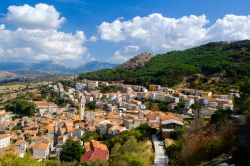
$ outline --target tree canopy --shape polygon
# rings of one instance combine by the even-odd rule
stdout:
[[[27,101],[29,100],[23,99],[17,99],[10,101],[5,107],[6,110],[9,111],[10,111],[21,116],[30,116],[34,115],[36,107],[34,103]]]
[[[67,140],[65,144],[64,144],[61,152],[60,153],[60,160],[62,161],[69,162],[76,161],[80,161],[80,159],[82,155],[83,153],[84,155],[85,150],[81,145],[79,141]]]

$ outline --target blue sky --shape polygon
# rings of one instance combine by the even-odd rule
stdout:
[[[250,35],[248,28],[250,23],[243,23],[249,21],[250,7],[249,1],[245,0],[46,0],[42,1],[32,0],[2,0],[0,3],[1,24],[5,25],[5,31],[9,30],[12,34],[18,27],[27,28],[26,18],[21,18],[25,22],[16,21],[13,17],[6,19],[8,13],[13,14],[8,9],[9,6],[22,6],[27,3],[30,7],[35,7],[36,4],[42,3],[49,6],[53,5],[56,11],[60,14],[60,18],[64,17],[66,21],[59,23],[60,27],[50,26],[45,29],[53,28],[58,32],[75,35],[77,31],[83,31],[85,38],[82,44],[83,50],[77,52],[78,56],[69,61],[69,65],[77,65],[87,62],[91,60],[106,61],[113,63],[121,63],[126,60],[139,53],[147,51],[155,53],[155,54],[178,49],[183,49],[205,43],[211,41],[248,39]],[[30,45],[21,46],[26,48],[30,47],[33,50],[31,55],[37,58],[27,57],[22,58],[21,52],[18,57],[12,56],[9,52],[13,52],[23,50],[15,43],[15,47],[8,43],[2,50],[5,61],[18,59],[19,61],[26,60],[51,60],[66,63],[59,58],[68,57],[70,59],[69,51],[63,52],[64,56],[50,55],[41,48],[37,51],[37,46],[28,46]],[[185,16],[189,17],[191,14],[199,18],[182,19],[182,23],[178,24],[181,18]],[[215,25],[217,20],[222,18],[223,24]],[[166,20],[161,22],[163,18],[176,18],[171,21]],[[132,21],[135,16],[140,16],[139,21]],[[103,22],[107,22],[107,26],[99,27]],[[34,24],[31,29],[40,28]],[[233,25],[227,26],[228,20]],[[121,23],[114,24],[115,19]],[[226,32],[227,31],[234,35],[229,36]],[[236,25],[245,24],[240,28]],[[0,45],[3,39],[0,35]],[[149,27],[154,24],[158,25],[154,27]],[[226,18],[227,14],[233,14]],[[243,15],[246,18],[238,18]],[[187,37],[185,33],[191,33]],[[188,41],[193,41],[189,44],[186,44]],[[8,51],[9,58],[5,53]],[[190,29],[186,31],[185,26]],[[166,27],[161,30],[161,26]],[[117,34],[112,34],[112,32],[117,32]],[[205,18],[199,17],[205,15]],[[129,24],[125,21],[131,21]],[[166,37],[160,37],[161,34]],[[153,14],[161,14],[151,16]],[[158,33],[156,29],[160,29]],[[21,32],[27,34],[29,32]],[[0,57],[1,55],[1,47],[0,49]],[[29,30],[32,27],[28,26]],[[194,35],[194,40],[191,39]],[[90,41],[91,36],[93,40]],[[81,57],[79,61],[77,58]]]

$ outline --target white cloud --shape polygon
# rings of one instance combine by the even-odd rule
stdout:
[[[61,25],[64,22],[65,18],[61,17],[55,8],[46,4],[38,4],[33,7],[28,5],[20,6],[10,6],[8,9],[8,13],[4,21],[10,23],[14,24],[18,27],[15,29],[9,29],[3,24],[0,25],[0,53],[1,61],[26,61],[30,62],[35,61],[40,61],[47,60],[66,64],[64,65],[69,65],[80,64],[86,62],[91,58],[90,54],[86,55],[87,53],[87,49],[84,45],[86,39],[85,35],[83,31],[76,31],[75,34],[70,33],[60,32],[58,29]]]
[[[119,64],[130,59],[132,57],[127,55],[122,55],[120,51],[118,49],[117,52],[116,50],[114,54],[111,58],[110,56],[108,60],[110,61],[110,62]]]
[[[230,15],[226,15],[223,19],[218,19],[212,26],[208,28],[208,32],[206,37],[208,41],[230,41],[239,40],[250,39],[250,15],[246,16],[239,16],[231,14]]]
[[[167,52],[167,51],[184,49],[188,48],[209,42],[214,41],[230,41],[237,40],[250,39],[250,16],[225,15],[224,18],[218,20],[214,23],[209,26],[207,25],[210,20],[207,20],[205,15],[197,16],[192,15],[190,16],[184,16],[180,18],[171,18],[165,17],[158,13],[154,13],[145,17],[134,17],[133,19],[125,21],[118,19],[110,23],[106,22],[101,23],[98,27],[99,38],[106,41],[119,42],[124,43],[128,45],[134,46],[138,46],[137,53],[145,51],[149,51],[155,53]],[[122,49],[118,51],[123,54],[127,52],[131,47],[127,47],[124,52]]]
[[[4,28],[4,25],[0,25],[0,48],[2,57],[1,58],[2,61],[7,60],[34,61],[48,60],[65,62],[70,61],[76,61],[82,60],[82,57],[86,50],[86,49],[83,45],[85,40],[85,36],[82,31],[78,31],[74,34],[70,34],[50,29],[45,30],[39,29],[31,29],[19,28],[15,30],[9,30]]]
[[[124,52],[129,53],[133,52],[131,53],[136,52],[139,50],[139,46],[135,45],[128,45],[130,46],[125,46]]]
[[[11,24],[12,24],[18,27],[29,28],[48,29],[52,28],[53,29],[57,29],[65,22],[65,18],[60,16],[60,14],[54,7],[54,6],[41,3],[37,4],[33,7],[26,4],[22,6],[9,6],[8,8],[8,12],[6,18],[4,18],[4,22]]]
[[[165,17],[158,13],[154,13],[146,17],[135,17],[131,20],[126,21],[116,20],[110,23],[104,22],[98,27],[98,31],[101,39],[103,40],[112,41],[116,42],[125,41],[132,45],[139,45],[140,48],[149,49],[149,51],[158,51],[174,49],[180,49],[189,47],[198,44],[205,36],[207,30],[203,27],[209,22],[204,15],[200,16],[196,16],[192,15],[183,17],[178,19]]]
[[[96,36],[92,36],[88,39],[90,40],[88,41],[95,42],[98,40]]]

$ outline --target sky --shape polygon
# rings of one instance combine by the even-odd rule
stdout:
[[[97,61],[113,63],[122,63],[134,56],[144,52],[149,52],[155,54],[163,53],[174,50],[181,50],[193,47],[210,42],[219,41],[230,41],[250,39],[250,5],[249,0],[45,0],[41,1],[33,0],[0,0],[0,61],[22,61],[26,62],[51,61],[69,66],[77,66],[94,60]]]

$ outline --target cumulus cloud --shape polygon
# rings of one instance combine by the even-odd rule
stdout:
[[[224,18],[218,20],[214,23],[209,26],[208,25],[209,20],[207,19],[205,15],[198,16],[192,15],[179,18],[171,18],[165,17],[158,13],[154,13],[145,17],[134,17],[133,19],[125,21],[118,19],[112,22],[105,22],[101,23],[98,27],[99,38],[106,41],[118,42],[122,42],[131,45],[136,45],[138,53],[144,51],[150,51],[154,53],[165,52],[173,50],[179,50],[188,48],[209,42],[214,41],[230,41],[237,40],[250,39],[250,16],[239,16],[231,14],[229,15],[225,15]],[[129,50],[129,46],[124,53]],[[118,50],[121,54],[122,50]]]
[[[8,8],[8,12],[6,18],[3,20],[7,23],[12,24],[18,27],[29,28],[50,29],[50,28],[54,29],[58,29],[65,21],[65,18],[60,16],[60,14],[54,7],[54,6],[41,3],[37,4],[33,7],[26,4],[22,6],[9,6]]]
[[[65,64],[66,65],[79,64],[88,61],[88,57],[90,60],[90,55],[85,55],[87,50],[84,44],[86,40],[85,35],[83,31],[76,31],[75,34],[62,32],[58,30],[58,29],[65,20],[57,11],[54,7],[46,4],[38,4],[33,7],[28,5],[20,6],[10,6],[8,9],[8,13],[4,20],[5,22],[14,24],[18,27],[15,29],[9,29],[3,24],[0,25],[0,55],[1,61],[28,61],[30,62],[47,60]],[[87,57],[85,60],[85,56]]]
[[[1,60],[8,60],[12,59],[25,61],[27,60],[31,61],[34,60],[39,61],[43,60],[64,61],[77,61],[82,58],[82,56],[86,50],[83,45],[85,38],[85,34],[81,31],[77,31],[74,35],[65,33],[50,29],[45,30],[37,29],[29,29],[19,28],[15,30],[11,30],[5,29],[4,25],[0,25],[0,44],[1,56],[2,54]]]
[[[212,26],[207,28],[206,40],[211,41],[230,41],[239,40],[250,39],[250,15],[246,16],[239,16],[231,14],[229,15],[224,15],[226,16],[222,19],[218,19]]]
[[[113,63],[119,64],[128,60],[133,56],[129,55],[131,56],[127,55],[123,55],[118,49],[117,52],[116,50],[113,56],[108,58],[108,60],[112,62]]]
[[[198,44],[205,36],[206,32],[205,25],[209,22],[204,15],[200,16],[196,16],[192,15],[183,17],[178,19],[165,17],[158,13],[154,13],[146,17],[135,17],[131,20],[126,21],[116,20],[110,23],[104,22],[98,27],[98,31],[101,39],[103,40],[112,41],[116,42],[125,41],[133,45],[138,45],[142,48],[146,48],[152,51],[157,51],[173,49],[177,49],[186,48]]]

